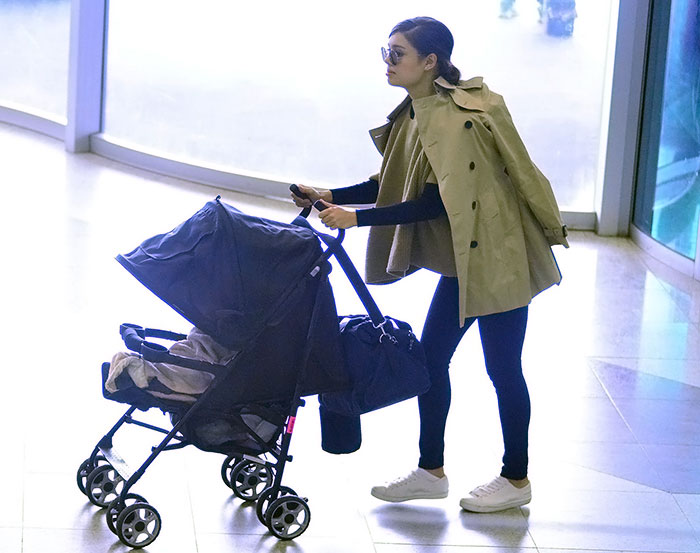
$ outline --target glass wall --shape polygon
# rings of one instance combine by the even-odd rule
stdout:
[[[70,0],[0,0],[0,105],[34,113],[62,123],[66,124],[68,75],[70,14]]]
[[[642,230],[661,243],[688,258],[695,259],[696,255],[700,204],[700,17],[697,0],[674,0],[670,3],[656,3],[652,16],[658,24],[652,24],[652,31],[663,34],[652,35],[651,63],[648,82],[638,187],[635,202],[634,223]]]
[[[110,2],[104,130],[105,137],[167,157],[238,173],[332,186],[356,183],[377,171],[380,160],[366,131],[380,124],[405,93],[387,85],[379,51],[395,22],[426,13],[426,3],[414,0],[392,3],[359,0],[337,4],[319,0],[234,3],[227,0],[201,0],[195,4],[184,0],[122,0]],[[467,78],[481,74],[492,89],[503,94],[535,161],[550,178],[563,210],[592,212],[599,159],[604,84],[609,48],[608,40],[611,9],[617,8],[617,0],[586,2],[554,0],[465,0],[432,3],[428,14],[447,23],[456,39],[453,61]]]

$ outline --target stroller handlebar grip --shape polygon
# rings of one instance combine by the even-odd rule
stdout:
[[[308,196],[302,192],[296,184],[291,184],[289,188],[292,193],[296,196],[302,199],[308,199]],[[305,219],[307,218],[311,211],[311,207],[306,207],[302,209],[302,210],[299,216]]]
[[[302,199],[308,199],[308,197],[306,194],[302,193],[297,184],[292,184],[288,187],[293,194]]]

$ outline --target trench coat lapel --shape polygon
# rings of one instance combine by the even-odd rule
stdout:
[[[398,116],[411,102],[410,96],[407,96],[387,117],[388,122],[380,127],[373,129],[369,131],[371,138],[379,152],[379,153],[383,155],[386,147],[390,132],[395,120]]]

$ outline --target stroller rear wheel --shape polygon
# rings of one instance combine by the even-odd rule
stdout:
[[[246,501],[254,501],[259,497],[263,490],[270,486],[274,478],[274,473],[272,468],[264,463],[246,460],[243,460],[234,466],[231,472],[231,488],[236,496]]]
[[[90,458],[85,459],[81,464],[78,469],[76,477],[78,486],[81,492],[87,495],[87,490],[86,488],[88,475],[98,466],[109,464],[103,455],[97,455],[94,464],[91,462]]]
[[[124,510],[125,507],[136,503],[147,503],[147,500],[143,496],[129,492],[122,501],[121,495],[109,503],[107,508],[106,519],[108,528],[115,534],[117,534],[116,522],[120,513]]]
[[[122,543],[133,548],[141,548],[150,545],[159,535],[161,528],[161,518],[156,509],[145,503],[137,502],[124,508],[119,515],[116,522],[117,535]]]
[[[101,507],[107,507],[113,500],[119,496],[124,484],[124,480],[114,468],[110,465],[97,466],[89,475],[86,484],[87,498],[95,505]]]
[[[297,496],[287,495],[278,498],[269,505],[266,515],[267,525],[271,533],[280,539],[285,540],[293,539],[299,536],[308,528],[310,521],[310,510],[305,500]]]
[[[265,517],[273,492],[272,488],[268,488],[261,493],[256,504],[256,514],[259,520],[262,524],[267,525]],[[287,495],[297,495],[295,491],[291,488],[286,486],[280,486],[279,493],[279,497]]]

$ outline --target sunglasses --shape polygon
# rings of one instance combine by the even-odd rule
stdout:
[[[397,65],[405,54],[404,52],[400,52],[395,50],[383,48],[382,46],[381,51],[383,61],[391,65]]]

